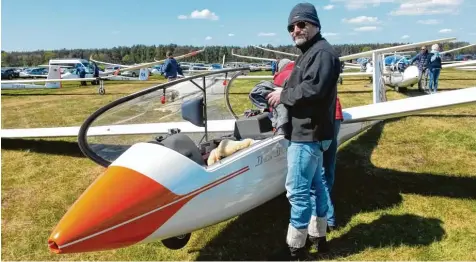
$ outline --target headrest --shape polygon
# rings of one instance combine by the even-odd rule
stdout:
[[[204,110],[203,97],[198,97],[200,98],[194,98],[186,101],[182,103],[181,110],[183,119],[188,121],[195,125],[200,127],[204,127]]]

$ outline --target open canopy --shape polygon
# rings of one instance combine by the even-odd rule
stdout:
[[[203,141],[232,134],[233,125],[237,116],[243,113],[242,107],[253,107],[248,98],[248,90],[235,92],[229,90],[230,84],[237,76],[243,74],[248,68],[223,69],[218,72],[209,72],[181,79],[152,87],[119,99],[108,104],[98,110],[87,119],[81,127],[78,138],[81,149],[86,155],[99,164],[107,166],[132,145],[138,142],[154,141],[158,137],[163,136],[170,132],[176,132],[176,128],[190,136],[197,145]],[[98,136],[88,136],[94,133],[95,126],[110,131],[108,135]],[[150,134],[151,127],[157,131],[155,136]],[[120,130],[121,135],[114,135],[115,130]],[[126,129],[130,131],[130,135],[124,134]],[[226,97],[227,94],[233,94],[231,98]]]

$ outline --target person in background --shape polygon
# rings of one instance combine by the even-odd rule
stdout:
[[[168,80],[169,81],[173,81],[177,79],[178,74],[183,75],[182,70],[175,59],[174,59],[172,51],[167,51],[166,55],[167,57],[162,68],[162,75],[164,75]]]
[[[288,59],[281,59],[277,67],[277,70],[274,75],[273,80],[274,85],[278,86],[279,87],[284,87],[285,83],[289,77],[294,67],[294,62]]]
[[[281,59],[279,57],[274,61],[272,61],[271,66],[272,75],[274,76],[278,71],[278,65]]]
[[[339,98],[336,96],[336,107],[334,127],[334,136],[331,144],[328,149],[324,152],[323,157],[323,177],[324,185],[326,190],[328,210],[326,215],[327,221],[327,225],[328,231],[334,230],[336,225],[334,207],[333,202],[331,198],[331,194],[334,183],[335,177],[335,169],[337,152],[338,144],[338,135],[343,117],[342,109]]]
[[[426,87],[421,87],[421,81],[423,74],[424,76],[425,69],[426,71],[428,67],[429,55],[426,46],[422,46],[419,54],[418,54],[409,61],[411,65],[412,64],[416,61],[417,61],[417,63],[419,71],[419,79],[418,81],[419,85],[419,89],[423,89]]]
[[[84,66],[83,66],[79,64],[77,66],[77,70],[80,78],[85,78],[86,74],[86,72]],[[86,81],[81,81],[81,86],[87,86],[87,85]]]
[[[430,78],[429,85],[429,92],[431,93],[435,93],[437,92],[438,80],[442,66],[441,59],[439,51],[439,47],[438,44],[434,44],[432,47],[430,60],[429,63],[429,74]]]

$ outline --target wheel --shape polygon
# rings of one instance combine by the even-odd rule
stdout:
[[[132,75],[132,77],[136,77],[137,76],[135,72],[133,72]]]
[[[343,83],[343,78],[341,76],[339,80],[340,85],[344,84]]]
[[[103,88],[99,88],[99,90],[98,91],[100,95],[104,95],[105,93],[105,89]]]
[[[161,241],[165,247],[175,250],[183,248],[188,242],[191,236],[191,233],[189,233],[183,235],[169,238],[161,240]]]

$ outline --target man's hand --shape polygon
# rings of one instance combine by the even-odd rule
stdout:
[[[277,106],[280,102],[280,97],[282,89],[281,88],[277,88],[276,90],[267,95],[266,99],[268,99],[268,104],[273,107]]]

